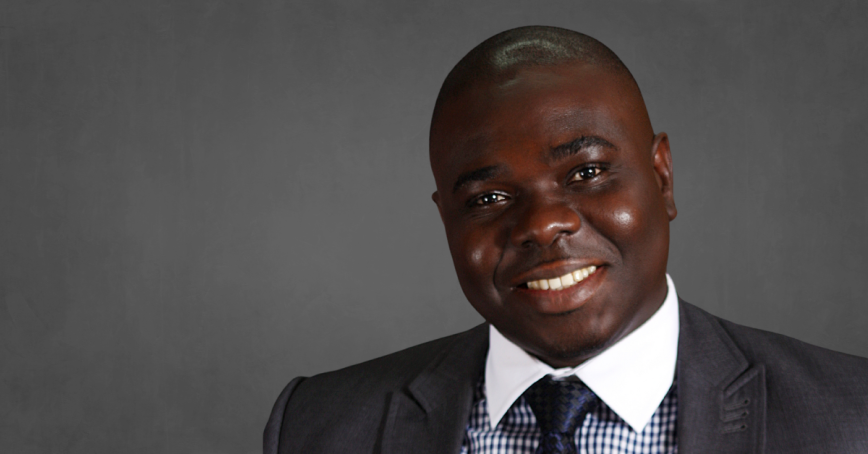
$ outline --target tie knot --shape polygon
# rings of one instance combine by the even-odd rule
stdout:
[[[595,408],[598,402],[598,397],[580,381],[572,380],[555,380],[550,376],[545,376],[526,390],[523,396],[535,415],[537,422],[544,437],[551,433],[568,435],[571,439],[588,413]]]

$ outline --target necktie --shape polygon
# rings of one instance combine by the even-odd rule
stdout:
[[[535,416],[542,435],[536,454],[573,454],[577,453],[576,445],[574,441],[575,432],[582,423],[587,413],[595,408],[598,402],[597,396],[579,381],[567,380],[554,380],[549,376],[545,376],[527,389],[523,395]]]

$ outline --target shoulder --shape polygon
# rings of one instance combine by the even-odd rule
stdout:
[[[684,404],[694,410],[694,417],[710,410],[715,413],[706,418],[709,423],[717,420],[718,406],[708,398],[742,392],[750,396],[746,402],[755,402],[741,417],[757,414],[767,449],[773,452],[867,452],[868,444],[868,359],[829,350],[782,335],[737,324],[717,317],[681,301],[681,334],[684,338],[679,340],[679,361],[694,364],[684,371],[702,370],[699,375],[709,380],[693,386],[693,397],[704,396],[702,402],[685,400]],[[696,391],[697,386],[719,386],[719,394]],[[750,379],[759,386],[747,388]]]
[[[868,359],[823,348],[783,335],[741,325],[719,318],[684,302],[683,320],[694,326],[701,325],[729,339],[731,344],[751,367],[761,368],[764,374],[768,422],[771,437],[779,425],[781,434],[788,433],[794,426],[803,427],[792,418],[801,418],[802,423],[812,420],[812,424],[803,428],[806,433],[840,433],[843,439],[853,439],[848,435],[853,429],[863,435],[868,414]],[[804,419],[808,415],[822,415],[821,420]]]
[[[822,414],[829,421],[835,421],[835,427],[825,428],[826,433],[848,433],[852,430],[860,431],[863,441],[867,435],[865,428],[868,423],[868,359],[830,350],[803,342],[790,337],[744,326],[721,319],[721,324],[752,364],[763,364],[765,371],[769,419],[783,421],[798,415]],[[814,424],[819,428],[823,424]],[[775,424],[770,424],[770,431]]]
[[[861,390],[868,394],[868,359],[831,350],[810,344],[787,336],[745,326],[718,318],[721,326],[730,336],[739,348],[751,362],[764,364],[770,374],[785,376],[791,381],[814,383],[828,387],[844,387]]]
[[[484,355],[487,350],[488,332],[487,325],[483,324],[464,332],[417,345],[391,354],[341,369],[308,377],[299,377],[290,382],[278,398],[265,432],[265,445],[275,447],[264,452],[294,452],[294,448],[314,447],[318,450],[334,450],[348,452],[346,445],[334,443],[352,443],[354,452],[370,451],[385,419],[391,397],[397,391],[405,390],[416,381],[423,380],[432,374],[474,370],[484,361]],[[341,438],[328,435],[340,433]]]
[[[294,394],[307,393],[316,393],[321,390],[332,396],[345,392],[355,395],[389,391],[403,387],[434,363],[450,360],[449,353],[455,349],[464,349],[487,341],[487,325],[480,325],[470,330],[430,341],[390,354],[341,369],[320,374],[304,379]]]
[[[679,419],[679,429],[689,427],[697,438],[691,441],[720,439],[719,433],[727,433],[727,421],[740,421],[743,436],[756,440],[770,452],[868,452],[868,360],[808,344],[790,337],[740,325],[714,316],[681,300],[678,368],[679,418],[687,414],[690,418]]]
[[[846,381],[852,381],[855,385],[868,386],[868,359],[831,350],[817,346],[783,335],[738,324],[713,315],[691,304],[681,301],[682,309],[681,321],[683,325],[687,323],[704,331],[718,331],[733,342],[735,346],[751,364],[764,364],[767,368],[784,370],[790,375],[796,377],[820,379],[826,381],[840,379]]]

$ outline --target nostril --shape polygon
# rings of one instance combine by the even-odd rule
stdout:
[[[556,200],[535,200],[526,203],[523,209],[516,210],[515,224],[512,228],[511,237],[513,244],[522,248],[548,247],[562,236],[570,236],[578,231],[582,223],[580,216],[576,210],[565,202]]]

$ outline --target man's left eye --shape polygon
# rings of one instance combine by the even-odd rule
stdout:
[[[578,170],[573,176],[571,180],[576,181],[587,180],[593,178],[601,173],[602,169],[598,166],[587,166]]]
[[[495,193],[489,193],[481,196],[472,201],[472,205],[481,206],[490,205],[507,199],[503,195]]]

